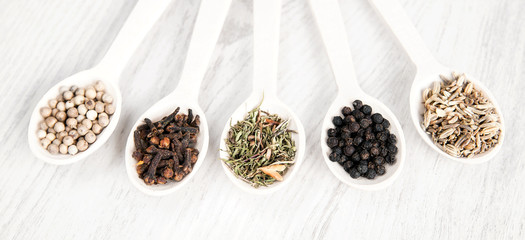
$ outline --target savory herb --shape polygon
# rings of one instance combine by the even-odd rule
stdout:
[[[223,160],[233,173],[239,178],[255,187],[272,185],[275,181],[282,181],[282,177],[287,171],[290,166],[294,164],[294,160],[296,149],[295,144],[291,135],[294,131],[288,129],[289,121],[281,119],[278,115],[269,113],[261,110],[259,106],[249,112],[243,120],[239,121],[230,128],[226,142],[228,158]]]

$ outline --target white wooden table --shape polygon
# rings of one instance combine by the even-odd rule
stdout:
[[[175,0],[130,61],[120,81],[124,98],[123,113],[119,125],[107,144],[89,158],[73,165],[57,166],[46,164],[32,156],[27,145],[27,126],[32,108],[47,89],[60,80],[78,71],[89,68],[100,60],[136,2],[127,0],[97,1],[71,0],[0,0],[0,202],[0,239],[152,239],[157,237],[191,239],[318,239],[525,239],[525,156],[522,151],[525,137],[523,97],[525,66],[525,0],[436,0],[430,1],[400,0],[436,58],[461,71],[474,74],[493,90],[501,105],[508,129],[505,145],[499,155],[488,163],[473,166],[457,163],[440,157],[421,141],[410,121],[408,109],[408,95],[414,68],[389,31],[365,0],[341,0],[357,74],[363,89],[386,103],[398,117],[406,134],[408,155],[403,172],[394,184],[383,191],[367,192],[352,189],[338,181],[329,171],[322,158],[319,142],[321,121],[336,92],[336,87],[322,42],[306,0],[285,0],[283,8],[278,96],[295,111],[305,125],[308,147],[305,161],[293,182],[281,191],[269,196],[252,196],[235,187],[226,177],[217,158],[220,134],[230,114],[249,95],[252,75],[252,3],[248,0],[234,0],[201,89],[200,103],[206,113],[210,129],[210,149],[202,168],[184,189],[166,197],[151,197],[143,194],[131,185],[125,172],[123,150],[132,124],[140,114],[177,85],[200,0]]]

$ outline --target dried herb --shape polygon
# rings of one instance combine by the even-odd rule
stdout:
[[[133,156],[137,161],[137,172],[147,185],[158,184],[166,184],[169,179],[176,181],[181,181],[186,175],[190,173],[198,158],[199,151],[194,148],[199,130],[200,119],[198,115],[194,117],[190,108],[188,111],[188,115],[180,113],[178,107],[173,113],[154,123],[148,118],[144,119],[145,124],[138,126],[134,133],[135,150]]]
[[[294,159],[296,150],[295,143],[292,138],[293,131],[288,129],[289,121],[281,119],[278,115],[269,113],[261,110],[259,106],[249,112],[242,121],[238,121],[235,125],[230,128],[227,139],[225,139],[227,147],[226,151],[229,155],[228,159],[222,159],[233,173],[239,178],[255,187],[272,185],[275,181],[282,181],[282,175],[285,175],[289,167],[295,163]]]

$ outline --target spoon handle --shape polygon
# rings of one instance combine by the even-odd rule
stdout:
[[[117,82],[121,73],[139,45],[150,30],[160,17],[171,1],[172,0],[157,0],[153,1],[147,0],[139,0],[130,14],[125,23],[102,60],[97,67],[110,76],[109,80]]]
[[[197,18],[194,27],[186,59],[178,86],[175,90],[173,94],[183,94],[189,98],[197,99],[201,83],[205,75],[209,62],[214,50],[231,3],[231,0],[202,0]]]
[[[267,95],[276,95],[276,83],[278,75],[279,38],[280,21],[281,11],[281,0],[254,0],[253,12],[254,18],[254,52],[253,89],[254,93],[259,93]]]
[[[337,0],[310,0],[310,5],[314,16],[318,25],[331,65],[335,79],[340,91],[362,93],[356,78],[351,53],[346,34],[344,23]]]
[[[386,23],[390,28],[412,61],[418,69],[429,66],[438,66],[437,60],[433,56],[426,46],[423,40],[417,31],[404,10],[397,0],[369,0],[370,3],[383,18]]]

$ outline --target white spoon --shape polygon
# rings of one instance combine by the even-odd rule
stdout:
[[[303,126],[297,116],[283,103],[277,98],[276,91],[276,84],[278,71],[279,29],[281,10],[281,0],[254,0],[254,60],[253,91],[246,101],[238,107],[229,119],[222,133],[220,141],[220,157],[223,168],[226,174],[233,183],[238,187],[250,193],[263,194],[274,192],[282,188],[293,179],[302,163],[305,149],[305,132]],[[276,182],[266,187],[255,188],[235,176],[222,159],[228,159],[228,153],[221,150],[227,149],[225,143],[230,127],[230,123],[233,125],[244,118],[249,111],[258,106],[262,99],[261,109],[273,114],[277,114],[284,119],[290,119],[289,129],[297,131],[291,135],[296,145],[296,153],[294,165],[290,167],[282,182]]]
[[[185,63],[178,86],[173,92],[156,103],[140,116],[132,128],[127,141],[125,153],[125,163],[128,176],[132,184],[141,191],[149,195],[160,196],[170,194],[181,188],[192,179],[204,161],[207,152],[209,140],[209,134],[207,121],[204,112],[200,107],[198,103],[198,98],[201,82],[203,79],[208,65],[230,6],[231,0],[202,0],[197,18],[192,35]],[[193,168],[192,172],[187,175],[179,182],[168,182],[167,184],[151,185],[146,185],[136,171],[136,167],[137,161],[131,156],[135,150],[134,137],[134,132],[138,126],[143,124],[146,117],[155,122],[172,113],[177,107],[181,107],[179,113],[187,113],[187,109],[192,109],[194,115],[200,115],[200,131],[197,138],[196,148],[199,152],[198,159]]]
[[[48,90],[36,105],[33,111],[28,128],[28,139],[30,148],[35,156],[44,161],[51,164],[62,165],[74,163],[90,155],[103,145],[109,138],[118,124],[121,112],[122,98],[118,83],[119,78],[127,63],[137,48],[154,24],[160,17],[171,0],[158,0],[154,1],[140,0],[136,5],[116,38],[102,60],[98,65],[90,69],[79,72],[63,80]],[[38,129],[39,122],[43,120],[39,112],[41,108],[48,106],[48,101],[57,97],[61,92],[61,88],[75,85],[81,87],[85,87],[93,84],[98,80],[102,81],[105,85],[106,89],[105,91],[113,97],[116,109],[115,113],[111,116],[109,125],[97,136],[97,140],[85,151],[79,152],[75,155],[52,154],[42,147],[36,133]]]
[[[448,158],[462,163],[475,164],[486,162],[495,156],[501,148],[504,139],[505,129],[503,115],[499,112],[501,124],[501,133],[498,144],[490,150],[484,153],[475,156],[471,158],[464,158],[454,157],[444,152],[433,143],[431,136],[426,133],[421,126],[424,110],[422,95],[424,89],[431,87],[434,81],[441,81],[438,75],[443,74],[448,77],[455,70],[444,66],[436,60],[428,49],[415,28],[411,23],[408,17],[399,3],[395,0],[368,0],[376,9],[379,14],[383,17],[385,21],[399,41],[409,57],[416,66],[417,70],[410,92],[410,112],[412,120],[417,131],[424,141],[433,149],[442,155]],[[482,91],[484,95],[490,99],[498,111],[501,110],[495,98],[488,88],[475,78],[468,76],[468,79],[474,84],[476,88]]]
[[[321,146],[324,159],[332,173],[343,182],[355,188],[366,190],[378,190],[386,187],[392,183],[399,175],[403,167],[405,160],[405,141],[403,131],[395,115],[382,103],[373,97],[363,92],[359,86],[354,72],[350,49],[349,47],[343,20],[337,0],[310,0],[311,8],[315,17],[330,60],[335,79],[339,88],[338,95],[328,110],[323,122],[321,137]],[[359,100],[372,107],[374,113],[381,113],[385,119],[389,120],[391,124],[389,129],[391,133],[395,134],[397,138],[397,142],[398,152],[396,156],[397,162],[393,165],[386,165],[386,173],[372,180],[361,177],[357,179],[352,178],[343,168],[339,163],[328,160],[331,150],[327,145],[327,130],[334,127],[332,120],[333,116],[341,116],[341,109],[345,106],[351,106],[354,100]]]

